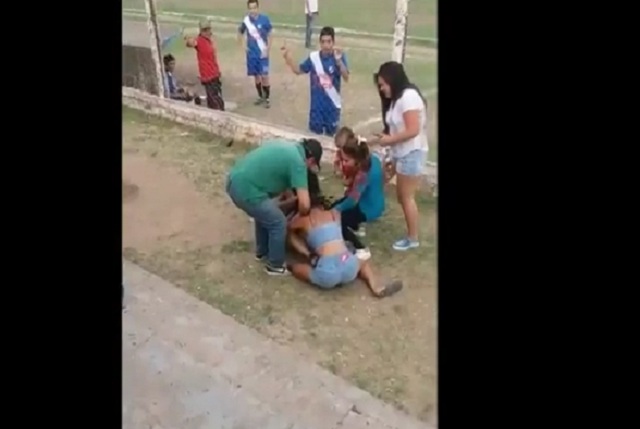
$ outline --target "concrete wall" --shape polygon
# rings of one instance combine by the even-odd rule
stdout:
[[[230,112],[217,111],[173,100],[160,98],[132,88],[123,87],[123,104],[129,107],[144,111],[183,124],[199,128],[214,134],[258,144],[264,139],[276,137],[296,140],[312,137],[318,139],[322,144],[326,155],[322,158],[327,162],[331,162],[335,153],[335,147],[331,138],[306,134],[298,130],[262,121]],[[426,189],[437,195],[437,165],[433,163],[428,163],[425,176]]]
[[[123,20],[122,25],[122,85],[128,87],[136,88],[152,94],[158,94],[158,89],[162,87],[158,85],[155,68],[151,55],[149,30],[146,21],[135,21]],[[181,33],[181,27],[174,25],[166,25],[162,24],[159,29],[160,33],[163,38]]]
[[[158,91],[160,87],[157,81],[154,62],[152,60],[151,49],[147,47],[122,44],[122,86],[127,87],[136,88],[151,94],[159,95]]]

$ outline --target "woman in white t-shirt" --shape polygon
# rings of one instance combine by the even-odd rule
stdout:
[[[384,147],[389,147],[396,176],[396,183],[397,199],[403,210],[407,227],[407,235],[393,244],[395,250],[408,250],[419,246],[418,233],[418,208],[415,200],[415,196],[420,184],[428,153],[426,103],[417,87],[410,82],[401,63],[390,61],[381,65],[377,74],[377,82],[380,92],[383,97],[383,111],[385,126],[389,132],[380,135],[376,143]]]

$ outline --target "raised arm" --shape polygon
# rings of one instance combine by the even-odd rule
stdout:
[[[197,45],[197,38],[192,36],[186,36],[184,37],[185,43],[185,45],[190,48],[195,48]]]
[[[334,48],[334,57],[339,71],[342,78],[345,82],[349,82],[349,73],[346,56],[340,48]]]
[[[295,64],[290,51],[286,46],[282,46],[281,49],[285,62],[288,67],[294,74],[299,75],[309,73],[311,66],[310,59],[308,58],[302,63],[299,65]]]

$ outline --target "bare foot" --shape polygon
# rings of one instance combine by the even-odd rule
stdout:
[[[374,291],[374,295],[379,298],[389,297],[402,290],[403,288],[403,284],[402,280],[394,280],[386,285],[385,287],[375,292]]]

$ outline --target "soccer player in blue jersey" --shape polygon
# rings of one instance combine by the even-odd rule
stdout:
[[[240,37],[245,36],[244,44],[246,52],[246,56],[247,76],[254,76],[255,84],[258,95],[258,99],[255,104],[270,108],[269,59],[269,54],[271,43],[272,26],[269,18],[265,15],[259,13],[259,0],[247,0],[248,13],[243,20],[238,29]]]
[[[287,47],[282,47],[283,54],[286,64],[296,75],[309,74],[310,78],[310,93],[309,130],[315,133],[334,136],[340,123],[340,114],[342,105],[340,93],[342,79],[348,82],[349,74],[346,57],[342,50],[334,46],[335,36],[335,30],[331,27],[322,27],[320,34],[320,50],[310,52],[308,57],[299,65],[295,64]]]

